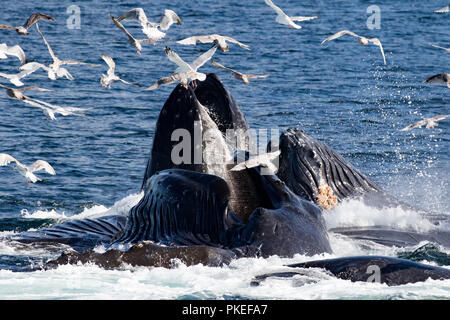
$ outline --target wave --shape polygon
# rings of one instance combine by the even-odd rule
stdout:
[[[85,208],[82,212],[72,215],[66,215],[65,212],[58,212],[54,209],[48,210],[37,210],[31,213],[30,214],[26,208],[21,211],[21,217],[28,219],[52,219],[60,221],[69,220],[75,220],[80,219],[91,218],[91,219],[109,215],[121,215],[126,216],[131,208],[139,202],[143,195],[143,191],[139,193],[129,195],[114,203],[112,207],[108,208],[103,205],[95,205],[89,208]]]
[[[439,228],[420,213],[412,210],[407,210],[401,207],[390,207],[376,208],[369,206],[359,199],[346,199],[335,208],[324,213],[324,216],[328,229],[347,227],[355,227],[386,226],[406,230],[411,230],[419,232],[426,232]]]

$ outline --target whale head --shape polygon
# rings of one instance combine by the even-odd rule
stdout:
[[[302,130],[294,128],[290,128],[280,136],[279,146],[281,153],[277,175],[295,193],[305,199],[312,201],[326,209],[333,207],[338,202],[345,198],[362,194],[369,191],[377,191],[378,188],[338,153],[323,143],[309,136]]]

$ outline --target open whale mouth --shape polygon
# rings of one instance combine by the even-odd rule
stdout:
[[[379,189],[339,154],[321,142],[307,135],[304,131],[291,128],[281,135],[280,140],[280,148],[282,156],[280,158],[280,169],[277,175],[287,184],[290,189],[303,198],[314,202],[327,209],[334,206],[336,202],[348,197],[360,195],[368,191],[375,191]]]

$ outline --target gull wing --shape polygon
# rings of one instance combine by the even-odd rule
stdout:
[[[356,34],[355,33],[348,30],[342,30],[328,37],[320,43],[322,44],[328,41],[336,39],[344,35],[348,34],[358,38],[360,38],[360,36]]]
[[[61,65],[70,65],[77,64],[84,65],[95,66],[99,66],[99,64],[95,64],[78,61],[72,60],[63,60],[65,61],[61,61]]]
[[[204,53],[191,63],[191,66],[194,71],[197,71],[197,69],[204,65],[206,62],[210,60],[215,53],[217,49],[218,45],[218,41],[216,40],[214,40],[214,44],[208,51]]]
[[[15,27],[7,25],[0,24],[0,29],[15,29],[16,31],[17,27]]]
[[[446,50],[446,51],[450,52],[450,48],[447,48],[440,46],[432,44],[431,43],[432,46],[438,48]]]
[[[164,12],[164,14],[159,23],[161,30],[168,30],[172,24],[176,23],[176,24],[180,25],[182,21],[181,20],[180,18],[174,11],[166,9]]]
[[[115,71],[115,63],[112,58],[104,54],[101,54],[102,59],[104,60],[109,67],[109,68],[107,72],[108,75],[114,75]]]
[[[450,115],[437,115],[439,116],[435,116],[431,118],[434,121],[438,121],[443,120],[449,117],[450,117]]]
[[[119,82],[120,81],[125,84],[134,86],[138,88],[142,87],[141,85],[134,83],[132,83],[122,79],[123,78],[119,78]]]
[[[216,67],[222,69],[235,73],[239,73],[234,70],[230,68],[226,67],[215,61],[211,61],[211,64]]]
[[[87,108],[67,107],[63,107],[55,105],[36,99],[32,99],[33,101],[42,105],[44,105],[49,108],[53,109],[53,111],[60,113],[64,115],[61,111],[64,110],[63,112],[68,112],[66,113],[70,114],[73,112],[83,111],[90,110]]]
[[[177,65],[178,65],[180,70],[185,71],[191,70],[191,65],[190,65],[180,58],[178,54],[177,54],[172,50],[168,47],[165,47],[165,52],[169,60]]]
[[[89,109],[84,108],[68,107],[64,107],[53,105],[49,103],[37,99],[33,99],[29,98],[28,99],[31,105],[34,105],[44,110],[49,114],[52,119],[57,119],[54,117],[54,113],[58,113],[64,116],[72,115],[77,116],[86,117],[86,115],[84,114],[79,114],[72,112],[75,111],[84,111]],[[24,101],[27,102],[27,100]]]
[[[246,74],[247,78],[251,79],[262,78],[266,78],[270,75],[269,74],[259,75],[250,74]]]
[[[31,90],[35,90],[39,91],[48,92],[53,91],[53,90],[41,88],[33,86],[27,86],[29,87],[24,87],[16,89],[17,90],[22,91]]]
[[[269,6],[279,15],[283,16],[287,16],[282,9],[277,6],[270,0],[265,0],[265,3]]]
[[[383,57],[384,63],[386,66],[386,61],[384,52],[383,47],[379,39],[377,38],[370,38],[372,39],[368,39],[369,41],[378,46],[379,46]]]
[[[19,67],[19,70],[22,70],[28,72],[27,74],[30,74],[34,72],[40,68],[42,68],[46,71],[47,71],[51,70],[46,66],[43,64],[36,62],[29,62],[31,63],[27,63]]]
[[[36,23],[36,28],[38,32],[41,36],[43,40],[46,45],[51,56],[54,61],[57,61],[58,59],[54,53],[52,49],[42,33],[39,28],[38,23]]]
[[[34,172],[39,171],[43,169],[48,173],[52,175],[55,175],[56,173],[53,167],[47,162],[43,160],[38,160],[28,167],[28,168],[30,172]]]
[[[135,8],[118,17],[117,20],[119,22],[123,20],[134,20],[139,21],[143,28],[144,27],[145,27],[148,21],[147,17],[143,9],[141,8]]]
[[[230,37],[226,36],[222,36],[226,41],[236,44],[243,48],[247,50],[250,50],[250,46],[244,44]]]
[[[18,45],[14,45],[16,46],[8,47],[5,43],[5,46],[0,47],[0,51],[4,53],[4,54],[16,56],[20,61],[22,65],[26,63],[26,57],[24,52],[20,46]]]
[[[419,128],[426,124],[427,121],[425,120],[421,120],[419,121],[409,125],[402,129],[400,130],[403,131],[408,131],[414,128],[419,127]]]
[[[5,166],[12,162],[16,162],[17,164],[17,160],[15,158],[8,154],[2,153],[0,153],[0,166]]]
[[[21,86],[24,84],[19,80],[26,76],[32,73],[41,67],[43,66],[38,63],[34,62],[33,63],[29,63],[24,65],[19,68],[19,70],[23,70],[20,73],[16,74],[10,74],[0,73],[0,76],[8,79],[14,84],[17,86]]]
[[[161,86],[170,84],[176,81],[178,81],[177,80],[175,76],[170,76],[166,77],[163,77],[161,78],[152,85],[144,89],[145,90],[153,90],[157,89]]]
[[[297,22],[306,21],[312,20],[318,18],[318,16],[292,16],[289,18],[293,21],[299,21]]]
[[[115,23],[116,26],[120,29],[128,36],[129,40],[134,41],[135,41],[134,37],[132,36],[120,22],[111,15],[110,16],[111,20]]]
[[[46,20],[55,21],[55,18],[52,17],[48,15],[39,13],[35,13],[31,15],[23,26],[26,29],[28,29],[35,23],[39,20]]]
[[[450,4],[440,9],[434,10],[435,13],[445,13],[450,12]]]
[[[200,36],[194,36],[186,38],[182,40],[177,41],[178,44],[189,45],[196,45],[197,40],[198,41],[202,43],[209,43],[213,42],[215,38],[211,35],[202,35]]]

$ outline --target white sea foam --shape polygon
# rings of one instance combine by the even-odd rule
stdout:
[[[354,199],[345,200],[335,208],[324,213],[327,226],[330,229],[340,227],[356,227],[379,226],[387,226],[402,229],[412,230],[420,232],[426,232],[436,228],[436,226],[419,213],[411,210],[406,210],[400,207],[387,207],[380,209],[369,206],[365,204],[360,200]]]
[[[281,271],[287,269],[280,264],[298,262],[308,257],[296,257],[292,259],[281,259],[276,256],[266,259],[249,258],[236,260],[228,266],[215,268],[198,265],[188,267],[182,264],[173,269],[157,268],[131,268],[124,270],[106,270],[94,265],[64,265],[52,270],[23,273],[0,270],[0,299],[194,299],[221,299],[231,297],[242,297],[256,299],[355,299],[411,299],[450,298],[450,280],[428,280],[424,282],[393,287],[376,283],[352,282],[335,278],[324,271],[316,269],[307,270],[305,276],[283,279],[267,279],[258,286],[251,286],[250,282],[255,276],[268,272]]]
[[[76,214],[70,215],[63,212],[58,212],[54,209],[48,210],[37,210],[31,213],[29,213],[27,209],[23,209],[21,213],[22,218],[35,219],[44,219],[67,220],[72,220],[90,218],[98,218],[102,216],[111,215],[122,215],[126,216],[131,208],[139,202],[143,195],[143,192],[138,193],[129,195],[118,201],[110,208],[108,208],[102,205],[95,205],[89,208],[85,208],[82,212]]]

